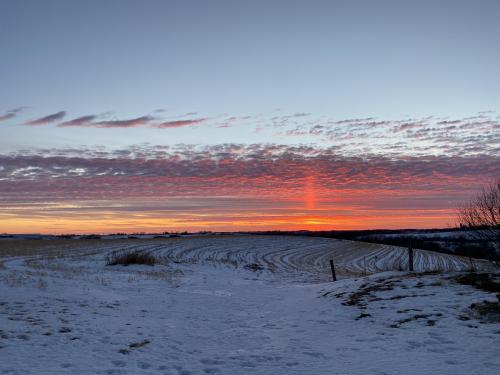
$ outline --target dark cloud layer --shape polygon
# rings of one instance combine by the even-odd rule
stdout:
[[[103,230],[115,230],[125,222],[132,223],[122,230],[135,230],[146,224],[161,228],[161,219],[167,219],[178,228],[191,229],[195,227],[235,229],[245,224],[249,228],[303,228],[306,222],[324,223],[322,228],[385,227],[421,227],[447,225],[455,207],[469,197],[483,184],[500,175],[500,155],[455,156],[435,155],[394,157],[375,154],[352,156],[339,154],[338,149],[274,144],[223,144],[213,146],[137,146],[115,151],[99,149],[68,149],[44,150],[0,155],[0,223],[8,226],[12,219],[52,223],[67,219],[64,231],[81,230],[81,226],[73,223],[91,218],[86,230],[96,230],[96,222],[101,223]]]
[[[78,151],[55,155],[49,153],[25,155],[0,155],[0,191],[6,196],[21,202],[27,196],[40,194],[51,199],[78,197],[82,199],[95,199],[96,195],[119,198],[120,196],[181,195],[240,194],[243,188],[249,192],[257,190],[272,192],[278,189],[303,189],[302,180],[314,175],[317,187],[322,189],[343,188],[408,190],[415,189],[431,190],[475,184],[500,175],[500,156],[488,156],[458,157],[436,156],[390,158],[378,155],[367,155],[363,157],[350,157],[338,155],[331,149],[317,149],[305,146],[293,147],[278,145],[221,145],[205,148],[180,146],[169,149],[146,149],[131,151],[126,150],[107,153],[101,151],[87,152],[87,157],[78,156]]]

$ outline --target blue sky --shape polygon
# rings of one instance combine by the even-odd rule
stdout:
[[[116,110],[123,117],[139,115],[162,107],[176,114],[195,111],[211,115],[228,112],[236,114],[254,114],[280,108],[290,111],[307,112],[339,118],[358,116],[399,117],[403,115],[425,116],[430,114],[460,116],[486,110],[498,110],[500,78],[500,26],[497,19],[500,9],[499,1],[146,1],[2,1],[0,16],[0,43],[2,50],[0,65],[0,104],[4,110],[24,105],[32,107],[33,115],[52,113],[64,108],[75,115]]]

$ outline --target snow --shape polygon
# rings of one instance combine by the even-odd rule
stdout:
[[[500,372],[498,349],[500,342],[500,324],[480,322],[469,310],[470,303],[496,299],[494,295],[455,283],[450,277],[455,273],[415,274],[397,271],[405,250],[388,246],[318,238],[251,236],[207,236],[203,237],[139,240],[42,241],[28,255],[0,258],[0,345],[0,373],[12,374],[367,374],[496,374]],[[112,252],[125,249],[146,251],[162,259],[162,264],[151,266],[105,266],[105,256]],[[468,267],[468,260],[448,255],[417,251],[416,266],[419,270],[438,268],[458,271]],[[335,260],[340,281],[330,282],[328,261],[331,257]],[[255,272],[244,267],[253,263],[261,264],[264,270]],[[490,268],[486,262],[477,262],[477,268]],[[351,296],[360,291],[366,291],[358,299]]]

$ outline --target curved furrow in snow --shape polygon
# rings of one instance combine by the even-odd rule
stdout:
[[[360,242],[320,238],[283,236],[208,236],[198,237],[143,241],[127,248],[149,252],[167,260],[184,263],[209,263],[215,265],[238,267],[255,264],[274,272],[295,275],[306,275],[310,277],[323,279],[330,274],[329,259],[333,259],[339,275],[358,275],[393,270],[408,270],[408,253],[406,248]],[[470,262],[467,258],[421,250],[414,250],[414,271],[455,270],[465,270],[470,268]],[[474,260],[475,268],[489,268],[488,262]]]
[[[150,253],[168,262],[208,264],[219,266],[239,267],[250,266],[257,270],[261,269],[287,276],[320,280],[327,280],[330,276],[329,260],[333,259],[339,276],[360,275],[393,270],[408,270],[408,252],[406,248],[352,241],[310,237],[283,236],[229,235],[227,236],[205,236],[181,238],[153,239],[56,241],[40,244],[36,256],[68,256],[72,257],[91,256],[101,262],[103,255],[116,251],[138,251]],[[414,271],[450,271],[467,270],[471,268],[471,261],[467,258],[421,250],[414,250]],[[473,266],[477,269],[491,269],[491,265],[486,261],[474,260]]]

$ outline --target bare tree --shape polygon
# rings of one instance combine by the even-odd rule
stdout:
[[[478,195],[468,203],[462,206],[458,210],[458,222],[461,228],[470,229],[470,234],[479,240],[487,242],[491,245],[491,249],[490,259],[499,265],[499,260],[498,253],[500,242],[500,179],[495,182],[482,189]]]

